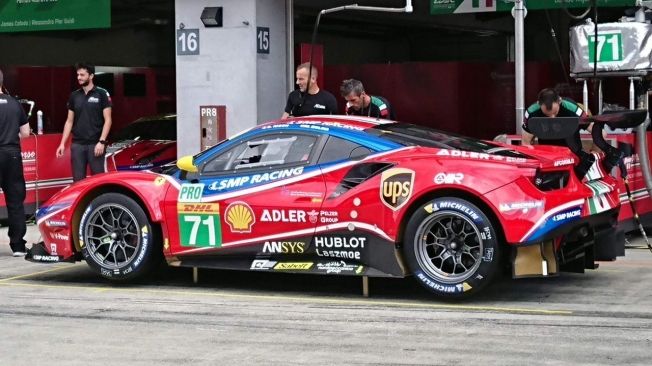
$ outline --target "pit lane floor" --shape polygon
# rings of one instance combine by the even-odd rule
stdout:
[[[248,365],[253,364],[316,365],[472,365],[489,364],[512,365],[648,365],[652,363],[652,252],[640,249],[627,249],[627,256],[615,262],[603,262],[598,270],[582,274],[565,273],[556,278],[513,280],[505,277],[479,296],[469,301],[452,303],[435,300],[412,279],[370,279],[370,298],[361,297],[361,278],[200,270],[200,284],[193,284],[191,269],[162,268],[154,278],[139,283],[112,285],[92,273],[85,264],[35,264],[11,257],[5,228],[0,229],[0,365],[155,365]],[[37,227],[29,226],[28,243],[38,241]],[[634,238],[631,244],[642,245],[642,239]]]

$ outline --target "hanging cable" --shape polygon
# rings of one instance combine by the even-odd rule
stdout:
[[[570,85],[570,81],[568,75],[561,51],[556,35],[551,19],[550,15],[548,10],[546,8],[545,12],[550,29],[551,36],[559,59],[560,65],[562,69],[562,73],[564,76],[567,85]]]
[[[584,12],[579,15],[575,15],[570,12],[566,6],[561,6],[563,7],[562,8],[567,15],[571,18],[577,20],[583,20],[590,12],[593,5],[589,5]],[[562,2],[564,5],[568,3],[570,1],[568,0],[563,0]]]

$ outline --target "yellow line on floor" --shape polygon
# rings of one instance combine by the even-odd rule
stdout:
[[[527,308],[470,305],[448,304],[436,304],[402,301],[367,300],[337,299],[318,297],[304,297],[292,296],[260,295],[230,293],[210,292],[167,290],[140,289],[107,287],[67,285],[51,285],[5,281],[0,283],[0,285],[10,286],[65,289],[80,289],[98,292],[128,292],[150,294],[178,295],[185,296],[205,296],[210,297],[265,301],[273,300],[276,301],[292,301],[306,303],[332,304],[336,305],[385,306],[412,308],[439,309],[440,310],[464,310],[507,313],[515,313],[549,315],[572,315],[573,311],[563,310],[531,309]]]
[[[0,279],[0,283],[4,282],[13,281],[11,280],[21,279],[29,277],[36,275],[54,272],[66,269],[74,268],[74,267],[70,265],[65,265],[67,266],[61,266],[47,270],[30,273],[27,274],[10,277],[8,278]]]

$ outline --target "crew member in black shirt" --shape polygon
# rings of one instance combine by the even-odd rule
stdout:
[[[0,70],[0,185],[5,196],[8,218],[8,234],[10,241],[10,246],[15,257],[24,256],[26,252],[25,242],[24,238],[26,230],[24,203],[26,192],[21,153],[20,138],[30,137],[30,130],[26,114],[18,101],[3,92],[3,74]]]
[[[361,81],[354,79],[347,79],[342,82],[340,89],[340,92],[347,102],[346,109],[346,115],[355,115],[395,120],[395,115],[388,101],[383,97],[370,95],[365,92],[364,87]]]
[[[527,124],[530,117],[548,117],[552,118],[559,117],[577,117],[582,118],[588,115],[582,106],[570,99],[566,98],[562,98],[556,90],[551,88],[545,88],[538,93],[538,100],[527,108],[524,114],[524,120],[522,126],[522,145],[532,145],[535,136],[531,132]],[[541,144],[563,146],[567,146],[566,139],[552,140],[541,140],[537,141]],[[579,127],[574,134],[573,139],[577,141],[581,141]],[[589,124],[588,131],[590,132],[593,124]]]
[[[296,74],[296,83],[298,89],[291,92],[288,97],[284,113],[281,118],[285,119],[291,116],[295,117],[320,114],[338,114],[338,108],[336,99],[332,94],[327,91],[320,89],[316,81],[318,73],[317,68],[313,65],[310,73],[310,63],[303,63],[297,67]],[[309,91],[305,92],[308,86],[308,79],[310,79],[309,87]]]
[[[67,104],[68,110],[68,115],[65,123],[61,141],[56,153],[57,157],[61,157],[64,152],[65,145],[72,131],[71,162],[74,182],[86,177],[87,166],[90,166],[92,175],[105,172],[104,159],[108,136],[112,122],[111,111],[112,105],[110,95],[105,89],[95,86],[93,82],[95,69],[93,65],[82,63],[76,65],[78,83],[81,88],[71,93]]]

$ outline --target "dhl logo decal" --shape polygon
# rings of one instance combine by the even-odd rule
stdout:
[[[178,213],[219,213],[219,204],[215,203],[178,203],[177,206]]]

